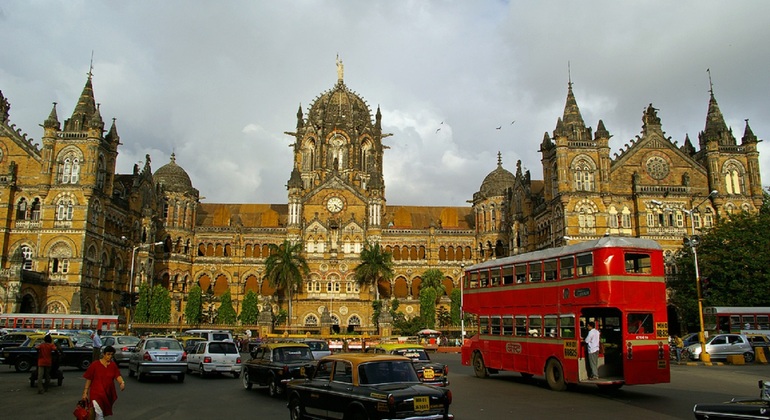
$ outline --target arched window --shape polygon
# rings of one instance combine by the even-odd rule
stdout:
[[[314,314],[310,314],[305,318],[304,325],[307,326],[317,326],[318,324],[318,319]]]
[[[56,220],[61,221],[71,221],[73,216],[73,210],[74,206],[72,200],[68,198],[60,200],[57,206]]]
[[[302,171],[310,171],[314,170],[314,155],[315,143],[311,140],[309,140],[304,143],[301,153],[302,161]]]
[[[100,156],[98,161],[97,176],[96,184],[97,188],[101,189],[105,188],[104,187],[106,176],[106,167],[103,156]]]
[[[356,315],[351,315],[348,320],[348,325],[357,325],[355,326],[361,325],[361,321],[359,317]]]
[[[31,205],[31,209],[30,216],[31,220],[40,220],[41,207],[41,203],[39,198],[35,198],[32,203]]]
[[[592,159],[587,156],[579,156],[572,163],[571,168],[573,179],[573,186],[576,191],[595,191],[595,184],[594,180],[595,176],[596,166]]]
[[[345,169],[347,166],[346,152],[345,147],[346,143],[344,137],[336,135],[330,140],[330,163],[332,168],[335,168],[341,170]]]
[[[743,165],[739,162],[735,160],[730,160],[723,165],[722,176],[724,177],[726,193],[730,195],[735,195],[742,194],[745,190],[744,178],[745,172]]]
[[[33,270],[33,259],[34,255],[31,247],[25,245],[21,245],[22,267],[23,270]]]
[[[28,211],[28,204],[26,199],[25,198],[21,198],[18,203],[17,208],[17,220],[26,220],[28,216],[27,209]]]

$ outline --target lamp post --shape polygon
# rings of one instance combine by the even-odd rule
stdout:
[[[161,245],[165,242],[160,241],[150,244],[143,244],[133,247],[132,252],[131,266],[130,273],[130,281],[129,292],[130,302],[128,310],[128,315],[127,319],[126,332],[128,333],[130,325],[132,321],[133,309],[134,277],[135,259],[136,251],[145,246],[154,245]]]
[[[460,263],[461,271],[461,285],[460,283],[461,291],[460,311],[461,319],[461,340],[464,341],[466,334],[464,324],[464,282],[465,274],[464,269],[465,263]]]
[[[712,190],[706,198],[687,212],[690,217],[691,225],[691,230],[690,245],[692,250],[695,274],[697,296],[698,304],[699,326],[699,342],[701,346],[701,354],[700,359],[704,362],[710,362],[710,355],[706,352],[705,341],[705,334],[703,308],[703,300],[702,289],[697,256],[697,244],[695,238],[695,233],[693,212],[697,209],[712,197],[718,194],[718,190]]]

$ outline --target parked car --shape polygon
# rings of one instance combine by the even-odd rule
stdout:
[[[185,351],[189,354],[195,347],[198,343],[202,342],[207,341],[207,339],[199,336],[179,336],[175,337],[181,344]]]
[[[262,344],[252,351],[251,358],[242,365],[241,379],[244,389],[251,389],[253,384],[268,387],[269,395],[275,397],[285,394],[286,384],[293,379],[304,378],[314,370],[315,360],[308,345],[302,343],[280,342],[267,342]]]
[[[697,333],[689,333],[682,337],[684,348],[686,348],[693,344],[699,343],[699,334]]]
[[[148,337],[139,342],[129,358],[128,371],[129,376],[133,377],[136,375],[139,381],[143,380],[145,375],[169,375],[176,376],[177,382],[183,382],[185,378],[185,374],[187,367],[187,355],[179,341],[173,338],[159,337]]]
[[[725,359],[729,355],[743,355],[745,362],[749,363],[754,361],[755,354],[751,344],[746,336],[742,334],[717,334],[708,338],[705,343],[706,351],[712,359]],[[691,359],[699,361],[702,349],[700,343],[689,345],[688,349]]]
[[[138,337],[132,336],[110,336],[101,338],[103,346],[102,350],[107,346],[111,346],[115,349],[115,353],[113,359],[118,365],[122,362],[128,362],[131,354],[140,340]]]
[[[760,399],[744,398],[734,398],[730,401],[722,403],[696,404],[693,409],[693,413],[696,419],[702,420],[707,419],[770,419],[770,381],[759,380],[758,383],[760,390]]]
[[[294,420],[302,419],[310,415],[314,418],[329,419],[415,419],[454,419],[453,415],[449,413],[449,407],[452,401],[452,394],[449,389],[432,386],[420,382],[411,360],[405,357],[387,354],[375,354],[371,353],[343,353],[324,357],[318,363],[313,375],[308,379],[291,381],[288,386],[288,391],[290,418]]]
[[[34,366],[36,366],[38,354],[35,346],[42,343],[46,334],[39,333],[29,335],[26,340],[21,346],[4,348],[0,354],[0,363],[14,366],[17,372],[27,372]],[[86,370],[92,361],[92,350],[87,348],[77,347],[70,337],[65,335],[51,335],[54,344],[59,348],[61,355],[59,362],[60,366],[69,366],[76,367],[82,370]]]
[[[22,345],[27,339],[31,335],[36,333],[32,331],[26,331],[22,332],[11,332],[4,335],[0,338],[0,350],[6,347],[16,347]]]
[[[445,386],[449,385],[448,373],[449,369],[444,363],[432,362],[424,346],[417,344],[398,344],[396,343],[376,345],[371,351],[376,354],[392,354],[407,357],[411,359],[420,380],[427,384],[439,386]]]
[[[756,354],[756,348],[762,348],[763,352],[764,352],[765,356],[768,356],[768,350],[770,347],[770,336],[763,334],[746,334],[746,335],[755,351]]]
[[[197,372],[203,377],[208,374],[219,373],[227,373],[233,375],[233,377],[238,378],[241,372],[241,359],[240,354],[235,344],[231,342],[221,341],[205,341],[203,342],[198,342],[191,352],[187,356],[187,373]]]

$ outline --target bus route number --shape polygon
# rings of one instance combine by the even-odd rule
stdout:
[[[506,352],[508,353],[517,354],[521,354],[522,350],[522,346],[521,343],[511,342],[507,343],[506,344]]]
[[[564,359],[578,359],[578,345],[577,341],[564,341]]]

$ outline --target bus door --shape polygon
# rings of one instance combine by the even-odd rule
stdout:
[[[579,363],[579,380],[587,380],[589,376],[588,357],[587,347],[584,341],[587,335],[587,322],[594,322],[596,327],[599,331],[601,344],[599,353],[598,374],[600,378],[608,380],[622,380],[624,376],[623,339],[621,332],[621,325],[622,315],[620,310],[616,308],[582,308],[580,320],[581,340]]]

